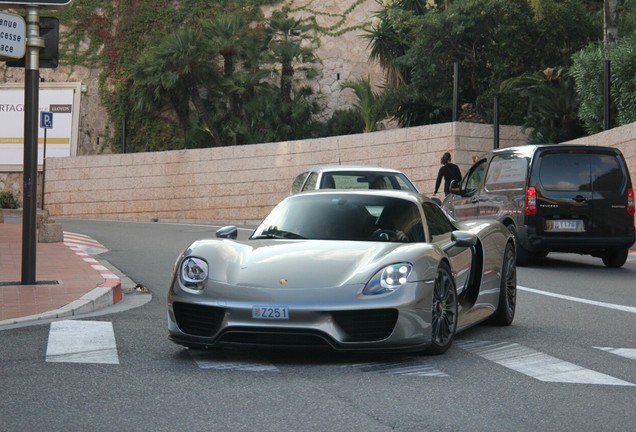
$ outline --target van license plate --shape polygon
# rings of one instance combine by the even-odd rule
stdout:
[[[574,232],[584,232],[585,230],[582,220],[546,220],[545,227],[545,231]]]

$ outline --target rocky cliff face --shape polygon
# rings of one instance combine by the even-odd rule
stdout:
[[[351,106],[355,99],[351,90],[340,90],[340,83],[352,79],[370,77],[373,83],[382,84],[382,71],[379,66],[368,61],[368,41],[361,36],[365,33],[362,28],[369,23],[374,12],[379,5],[373,0],[292,0],[283,2],[275,7],[288,6],[296,16],[314,16],[318,25],[324,30],[320,36],[320,46],[316,53],[321,62],[319,66],[321,73],[312,85],[315,93],[322,97],[321,102],[325,108],[323,116],[328,119],[335,110]],[[57,69],[40,69],[41,80],[48,82],[82,82],[84,90],[81,96],[78,155],[89,155],[110,153],[110,149],[104,145],[109,128],[116,128],[120,125],[109,125],[106,112],[100,101],[98,81],[100,70],[77,66],[60,65]],[[24,82],[24,70],[20,68],[7,68],[0,62],[0,82]],[[264,8],[265,15],[271,14],[273,7]]]

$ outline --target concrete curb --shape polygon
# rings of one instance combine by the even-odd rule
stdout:
[[[38,314],[0,321],[0,327],[18,324],[30,323],[34,324],[40,321],[44,321],[87,314],[112,305],[118,302],[122,297],[122,292],[121,285],[118,281],[114,286],[99,286],[76,300],[60,308]]]

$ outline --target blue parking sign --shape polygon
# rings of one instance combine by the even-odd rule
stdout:
[[[43,112],[45,111],[41,112],[41,116],[40,127],[44,129],[52,129],[53,127],[53,113],[51,112]]]

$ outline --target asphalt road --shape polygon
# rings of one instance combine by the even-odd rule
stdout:
[[[600,259],[554,253],[538,266],[518,268],[518,307],[514,325],[504,328],[481,325],[459,334],[452,348],[443,356],[395,355],[345,355],[329,352],[225,350],[196,354],[167,340],[165,299],[172,267],[179,252],[195,239],[214,235],[216,227],[149,223],[61,220],[64,230],[89,235],[111,249],[100,257],[149,290],[153,300],[142,306],[81,320],[113,326],[116,364],[53,362],[47,348],[54,326],[45,324],[0,331],[0,431],[175,431],[495,431],[636,431],[636,336],[636,256],[620,269],[605,269]]]

